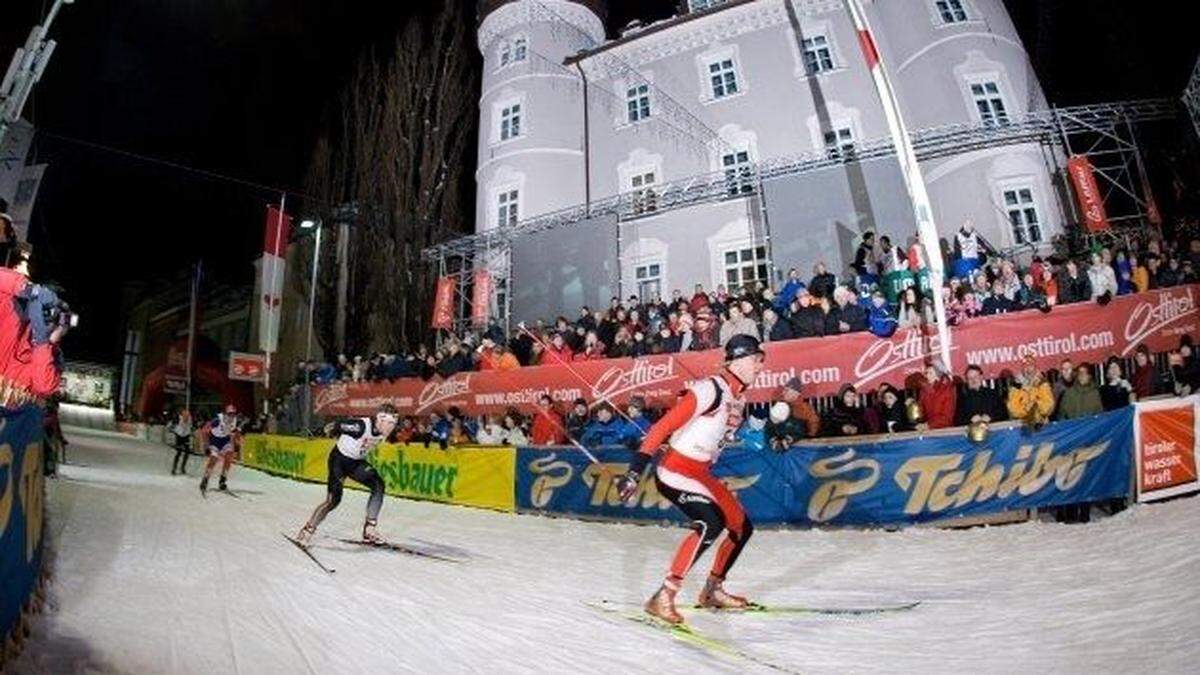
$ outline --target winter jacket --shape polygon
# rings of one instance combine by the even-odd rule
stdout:
[[[719,332],[719,341],[721,346],[724,346],[733,336],[741,334],[747,335],[757,339],[761,339],[758,327],[754,320],[744,316],[741,319],[725,321],[721,326]]]
[[[1115,264],[1118,294],[1123,295],[1129,294],[1135,292],[1134,283],[1133,271],[1128,260],[1118,260]]]
[[[794,339],[794,334],[791,322],[787,319],[780,317],[770,328],[767,337],[767,341],[772,342],[777,342]]]
[[[904,403],[898,400],[894,406],[886,407],[881,400],[873,409],[878,421],[878,429],[875,433],[898,433],[913,430],[913,426],[909,421]]]
[[[1148,362],[1145,366],[1140,366],[1135,365],[1130,379],[1134,392],[1139,399],[1155,395],[1157,389],[1158,375],[1157,371],[1152,362]]]
[[[799,398],[789,404],[791,412],[791,418],[799,421],[804,427],[804,437],[813,438],[818,437],[821,433],[822,422],[820,417],[815,410],[806,400]]]
[[[875,306],[873,304],[868,313],[868,324],[870,332],[879,337],[889,337],[894,334],[898,326],[898,320],[891,315],[886,305],[882,306]]]
[[[833,289],[837,286],[836,278],[832,273],[826,272],[826,273],[814,276],[810,281],[808,288],[811,294],[815,297],[825,297],[832,298]]]
[[[1102,405],[1105,411],[1115,410],[1131,404],[1130,397],[1133,391],[1132,383],[1122,379],[1123,380],[1111,381],[1100,387],[1099,392]]]
[[[1114,269],[1109,265],[1102,264],[1090,266],[1087,272],[1089,281],[1091,288],[1091,298],[1095,299],[1107,293],[1114,298],[1118,293],[1118,284]]]
[[[858,435],[865,434],[868,429],[862,409],[856,406],[845,406],[840,392],[834,404],[822,420],[821,435],[825,437],[840,437],[850,435]],[[848,425],[855,427],[855,432],[848,433],[842,428]]]
[[[983,301],[982,306],[981,315],[988,316],[1016,311],[1017,307],[1016,304],[1003,295],[996,295],[994,294],[989,296]]]
[[[992,423],[1007,419],[1007,412],[1001,400],[1000,392],[996,389],[981,385],[979,389],[975,390],[965,386],[956,400],[955,425],[964,426],[971,423],[971,419],[977,415],[987,415]]]
[[[925,419],[926,424],[932,429],[946,428],[954,425],[957,400],[957,392],[953,381],[948,377],[943,376],[933,383],[927,383],[922,386],[919,396],[919,400]]]
[[[805,284],[799,280],[789,280],[784,286],[780,293],[776,296],[772,304],[773,308],[778,312],[782,314],[784,311],[796,297],[797,292],[806,288]]]
[[[584,427],[580,443],[585,446],[591,447],[614,446],[625,445],[631,434],[631,430],[626,422],[620,418],[614,417],[606,423],[594,419]]]
[[[539,408],[533,417],[531,432],[531,443],[536,446],[559,445],[566,443],[566,436],[563,419],[554,409],[544,410]]]
[[[791,332],[795,338],[818,337],[826,334],[825,327],[825,316],[819,308],[811,307],[802,308],[790,317]]]
[[[1045,380],[1041,380],[1035,385],[1023,385],[1010,388],[1007,403],[1008,412],[1011,419],[1025,420],[1036,418],[1044,422],[1055,412],[1055,398],[1050,386]]]
[[[1077,382],[1063,392],[1058,411],[1058,419],[1067,420],[1079,418],[1100,413],[1104,410],[1099,391],[1094,382],[1085,386]]]
[[[1058,297],[1060,304],[1066,304],[1090,300],[1093,296],[1090,281],[1086,274],[1080,274],[1075,277],[1071,277],[1065,273],[1061,275],[1058,281],[1059,290]]]

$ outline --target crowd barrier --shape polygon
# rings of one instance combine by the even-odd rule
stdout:
[[[515,448],[472,446],[443,449],[415,444],[400,445],[382,444],[371,460],[386,484],[386,493],[397,496],[511,512],[515,510],[513,487],[515,480],[516,452]],[[331,439],[309,439],[272,435],[246,435],[243,444],[242,464],[272,473],[298,479],[324,483],[327,479],[327,462],[332,445]],[[348,486],[359,487],[355,482],[347,481]]]
[[[668,404],[687,382],[716,372],[723,354],[720,350],[669,355],[577,362],[570,366],[548,365],[503,372],[466,372],[425,382],[411,377],[388,383],[335,384],[315,387],[314,410],[317,415],[368,415],[384,402],[394,404],[404,415],[421,415],[455,406],[470,416],[505,412],[509,407],[529,411],[543,393],[562,404],[581,396],[591,402],[607,400],[620,404],[637,394],[653,405]],[[1060,306],[1045,314],[1035,310],[971,319],[951,329],[952,371],[961,374],[969,363],[980,366],[989,379],[1020,371],[1023,358],[1031,355],[1042,370],[1055,368],[1061,360],[1100,362],[1112,355],[1127,358],[1143,343],[1154,353],[1176,349],[1182,335],[1200,333],[1200,318],[1196,302],[1200,286],[1192,285],[1115,298],[1105,306],[1090,302]],[[795,376],[805,384],[805,397],[833,396],[844,383],[872,389],[886,382],[902,387],[907,374],[921,370],[928,355],[939,353],[938,339],[932,330],[904,329],[887,339],[864,333],[770,343],[765,346],[768,356],[764,370],[748,391],[749,401],[760,402],[772,399],[780,386]]]
[[[1200,437],[1200,395],[1146,402],[1082,419],[1049,423],[1036,431],[1015,422],[994,425],[984,442],[971,442],[962,428],[920,433],[806,441],[782,453],[733,447],[725,449],[714,471],[738,497],[753,521],[762,524],[797,526],[828,525],[901,525],[935,521],[944,523],[1011,512],[1132,497],[1146,502],[1197,491],[1197,441]],[[682,521],[682,515],[658,494],[652,474],[645,475],[631,504],[621,503],[611,481],[628,470],[631,451],[625,448],[594,448],[595,464],[575,448],[439,447],[383,445],[374,461],[385,481],[390,494],[502,510],[620,521]],[[244,463],[270,472],[305,480],[324,481],[331,441],[274,436],[247,436]]]
[[[42,574],[43,544],[43,513],[44,491],[42,450],[43,428],[43,410],[33,405],[14,409],[0,408],[0,643],[0,669],[5,658],[12,655],[25,630],[20,625],[30,611],[32,600]]]
[[[1033,435],[1021,426],[993,429],[985,443],[973,444],[960,430],[947,434],[898,438],[879,437],[831,444],[805,443],[779,454],[734,447],[724,451],[714,473],[736,494],[754,523],[777,525],[893,525],[987,515],[1009,511],[1100,501],[1127,495],[1130,489],[1133,408],[1128,408],[1087,419],[1050,424]],[[618,520],[682,520],[681,515],[659,494],[651,474],[644,477],[631,504],[620,503],[610,477],[626,472],[631,453],[625,449],[600,450],[601,465],[591,464],[577,452],[551,452],[530,448],[518,452],[517,503],[519,510]]]

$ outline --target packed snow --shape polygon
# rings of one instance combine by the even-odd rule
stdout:
[[[191,461],[188,478],[168,476],[171,454],[165,446],[105,433],[68,430],[71,462],[49,486],[48,529],[55,553],[51,611],[38,619],[33,638],[13,669],[17,673],[121,672],[126,673],[722,673],[773,672],[739,657],[720,656],[664,632],[586,607],[588,601],[640,602],[654,590],[683,530],[656,526],[618,525],[519,515],[387,498],[380,529],[388,538],[470,558],[461,565],[338,543],[359,533],[366,495],[352,490],[322,528],[313,553],[338,572],[327,576],[279,534],[296,531],[323,495],[323,488],[236,468],[229,483],[243,498],[198,494],[199,462]],[[1197,619],[1200,615],[1200,499],[1184,499],[1136,508],[1088,525],[1036,523],[961,531],[757,531],[726,586],[763,603],[843,607],[922,601],[912,611],[856,617],[797,615],[697,615],[691,620],[704,634],[794,673],[1198,672]],[[683,591],[689,603],[697,591],[712,553],[695,568]]]

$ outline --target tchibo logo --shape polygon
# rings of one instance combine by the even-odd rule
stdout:
[[[1192,288],[1188,287],[1180,291],[1159,293],[1157,302],[1140,302],[1130,313],[1125,328],[1124,334],[1127,344],[1121,355],[1127,356],[1145,339],[1166,326],[1184,317],[1195,313],[1196,307]]]

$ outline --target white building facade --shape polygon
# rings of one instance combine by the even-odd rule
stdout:
[[[776,271],[798,266],[806,276],[817,261],[836,271],[844,269],[862,232],[871,230],[903,243],[915,230],[895,158],[842,162],[794,176],[770,189],[749,179],[759,168],[792,157],[851,158],[865,145],[889,136],[884,115],[842,0],[694,0],[673,19],[627,30],[621,38],[605,41],[602,0],[488,0],[481,4],[478,43],[484,58],[477,178],[476,232],[515,225],[543,215],[623,194],[613,239],[616,267],[611,292],[642,295],[767,280]],[[997,127],[1048,105],[1002,0],[868,0],[864,3],[910,130],[957,125]],[[921,162],[940,231],[949,238],[966,218],[997,248],[1045,247],[1071,217],[1056,185],[1059,161],[1044,146],[1028,143],[971,151]],[[727,187],[724,195],[685,207],[665,203],[666,196],[715,181]]]

